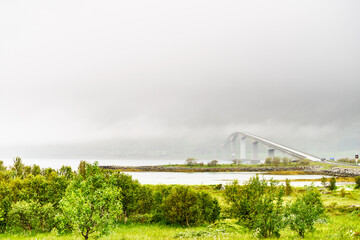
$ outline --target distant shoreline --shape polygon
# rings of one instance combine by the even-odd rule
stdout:
[[[100,168],[110,170],[120,171],[125,172],[263,172],[271,174],[288,175],[327,175],[345,177],[351,177],[360,176],[360,169],[332,166],[331,168],[325,169],[322,167],[317,165],[307,166],[248,166],[239,166],[219,167],[215,166],[211,167],[205,166],[188,166],[184,165],[174,166],[118,166],[113,165],[109,166],[100,166]]]

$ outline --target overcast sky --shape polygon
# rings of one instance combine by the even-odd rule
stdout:
[[[33,1],[1,0],[0,5],[0,157],[11,149],[11,154],[23,154],[24,149],[46,146],[83,145],[98,143],[137,142],[152,141],[199,145],[211,142],[223,142],[232,132],[241,131],[252,133],[307,152],[324,154],[346,151],[360,151],[360,0],[326,0],[231,1],[195,0],[171,1],[167,0],[99,1],[89,0]]]

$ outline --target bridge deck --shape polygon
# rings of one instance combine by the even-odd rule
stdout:
[[[241,132],[236,132],[229,136],[229,137],[225,143],[226,143],[233,140],[234,139],[239,136],[245,137],[264,144],[265,145],[271,148],[281,151],[300,158],[306,158],[313,161],[321,161],[321,158],[299,151],[271,141],[254,135],[249,133]]]

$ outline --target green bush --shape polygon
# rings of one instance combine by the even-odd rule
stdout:
[[[217,200],[211,197],[208,193],[202,192],[197,192],[188,186],[176,186],[171,189],[169,194],[164,201],[163,205],[162,203],[164,217],[169,223],[185,225],[187,226],[194,225],[198,225],[204,223],[210,223],[215,221],[218,217],[220,213],[220,208]]]
[[[60,208],[66,218],[58,218],[60,219],[64,219],[68,218],[85,239],[88,239],[89,235],[95,232],[97,232],[99,236],[108,233],[109,228],[116,219],[117,216],[121,213],[120,190],[116,188],[107,182],[105,177],[102,173],[96,162],[94,165],[90,164],[85,164],[85,168],[84,175],[77,176],[71,183],[66,190],[65,196],[63,198],[60,202]]]
[[[133,180],[131,176],[120,172],[116,172],[111,175],[110,180],[111,185],[121,190],[121,195],[118,200],[122,202],[122,216],[125,222],[127,218],[131,217],[136,214],[145,214],[150,213],[152,207],[153,201],[152,191],[149,187],[141,185],[137,180]]]
[[[188,158],[187,160],[186,158],[186,164],[190,166],[194,165],[198,164],[197,163],[196,159],[192,158]]]
[[[273,164],[276,166],[278,166],[280,163],[281,158],[279,157],[274,157],[273,160]]]
[[[329,190],[334,191],[332,190],[336,190],[337,186],[336,188],[336,178],[333,176],[329,181]]]
[[[285,188],[285,195],[288,196],[293,192],[293,190],[290,184],[290,180],[288,179],[286,179]]]
[[[355,184],[356,182],[355,188],[358,189],[360,188],[360,176],[356,176],[355,179]]]
[[[30,231],[34,230],[43,232],[50,231],[54,227],[55,223],[54,221],[55,217],[55,212],[54,208],[52,204],[48,203],[43,206],[37,202],[33,201],[20,201],[14,204],[13,204],[11,209],[9,213],[10,226],[14,228],[20,227],[25,230]]]
[[[317,219],[324,213],[325,209],[321,201],[320,194],[313,187],[309,187],[304,195],[298,197],[295,201],[289,208],[288,215],[289,213],[289,220],[290,228],[298,233],[300,237],[304,237],[306,232],[314,230],[314,224]]]
[[[273,159],[270,157],[269,157],[265,159],[265,164],[267,165],[271,165],[273,163]]]
[[[289,165],[287,164],[291,163],[291,159],[287,157],[283,157],[282,160],[282,161],[284,165]]]
[[[219,163],[218,162],[217,160],[213,160],[209,162],[208,161],[208,166],[215,166]]]
[[[308,159],[301,159],[299,163],[300,165],[305,166],[306,166],[310,164],[310,160]]]
[[[253,231],[258,235],[264,237],[274,236],[279,237],[280,235],[280,230],[286,226],[285,222],[283,221],[285,214],[285,209],[282,204],[283,188],[278,188],[276,182],[271,180],[269,185],[265,180],[260,180],[257,174],[256,177],[251,178],[244,186],[239,186],[237,181],[235,181],[231,184],[226,186],[225,193],[225,197],[230,206],[230,210],[234,216],[239,220],[239,223]]]

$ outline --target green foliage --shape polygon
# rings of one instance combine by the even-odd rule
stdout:
[[[273,164],[276,166],[278,166],[280,163],[281,158],[279,157],[274,157],[273,160]]]
[[[291,164],[291,159],[287,157],[283,157],[282,160],[283,164],[286,165]]]
[[[110,227],[121,212],[121,203],[119,200],[121,196],[120,190],[108,183],[99,168],[97,162],[94,165],[86,164],[85,172],[85,176],[81,175],[75,178],[70,184],[66,190],[65,196],[63,198],[60,202],[60,207],[66,217],[72,222],[76,229],[78,229],[85,239],[88,239],[89,235],[96,232],[100,235],[108,233]]]
[[[288,219],[290,226],[290,228],[298,233],[300,237],[304,237],[306,232],[314,230],[314,224],[317,219],[323,214],[325,209],[321,201],[320,197],[320,193],[313,188],[315,187],[309,187],[304,195],[298,197],[295,201],[289,208],[288,214],[289,214]]]
[[[310,165],[310,160],[308,159],[301,159],[299,163],[300,165],[305,166]]]
[[[41,170],[39,166],[35,164],[34,164],[31,169],[31,172],[33,176],[36,176],[41,174]]]
[[[11,207],[12,200],[11,197],[11,190],[7,183],[3,181],[0,181],[0,226],[0,232],[4,232],[5,231],[8,224],[8,212],[10,211]]]
[[[265,164],[267,165],[271,165],[273,163],[273,159],[270,157],[269,157],[265,159]]]
[[[321,183],[325,189],[326,185],[327,187],[327,179],[323,176],[321,179]]]
[[[355,179],[355,184],[356,182],[355,189],[360,189],[360,176],[356,176]]]
[[[346,192],[344,188],[341,188],[340,193],[340,195],[342,198],[346,196]]]
[[[20,201],[14,204],[13,204],[9,213],[10,225],[14,228],[20,227],[21,228],[28,231],[36,230],[37,231],[50,231],[54,226],[55,211],[52,204],[48,203],[43,206],[37,202],[33,201]]]
[[[47,179],[51,178],[52,176],[56,175],[56,171],[54,169],[50,168],[46,168],[42,170],[42,175]]]
[[[237,181],[235,181],[231,184],[226,186],[225,193],[225,197],[230,205],[230,209],[234,216],[238,219],[240,224],[254,231],[256,235],[264,237],[275,236],[280,236],[280,230],[286,226],[285,222],[283,220],[285,213],[282,200],[283,194],[283,188],[276,188],[277,183],[271,180],[269,185],[265,180],[260,180],[258,176],[252,178],[242,186],[239,186]]]
[[[116,172],[111,175],[110,180],[111,185],[121,190],[121,194],[118,200],[122,200],[122,214],[125,220],[132,215],[137,213],[142,214],[149,213],[151,209],[152,203],[152,193],[149,188],[140,184],[137,180],[133,180],[131,176],[120,172]]]
[[[333,176],[329,181],[329,190],[334,191],[332,190],[336,190],[337,186],[336,188],[336,178]]]
[[[14,163],[13,167],[10,169],[15,173],[13,174],[17,177],[22,177],[24,172],[24,164],[23,164],[21,159],[20,157],[16,157],[13,161]]]
[[[82,176],[84,178],[86,178],[86,167],[87,163],[86,162],[82,160],[83,161],[80,161],[78,168],[78,174]]]
[[[1,159],[0,161],[0,171],[5,171],[7,169],[5,165],[4,167],[4,163]]]
[[[164,207],[163,207],[165,200],[168,196],[170,193],[173,186],[165,185],[157,185],[155,190],[153,192],[153,204],[151,212],[153,216],[153,222],[166,222],[166,220],[164,216]]]
[[[61,175],[70,180],[71,179],[75,176],[74,175],[71,167],[69,166],[62,166],[59,170],[58,172],[60,176]]]
[[[288,179],[286,179],[285,188],[285,195],[288,196],[293,192],[293,190],[290,184],[290,180]]]
[[[207,222],[214,222],[218,217],[220,213],[220,208],[217,200],[211,197],[208,193],[202,192],[197,192],[187,186],[175,186],[170,192],[164,201],[163,208],[164,217],[168,222],[176,224],[186,225],[188,226],[201,224]]]

